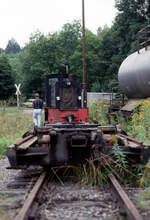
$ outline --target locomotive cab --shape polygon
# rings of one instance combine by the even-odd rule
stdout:
[[[70,122],[88,122],[89,120],[88,113],[88,109],[82,107],[82,94],[81,85],[74,75],[70,74],[51,74],[53,75],[48,75],[46,78],[46,100],[45,117],[45,121],[46,123],[50,123],[63,122],[63,123]]]

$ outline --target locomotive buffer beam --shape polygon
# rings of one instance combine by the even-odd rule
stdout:
[[[40,147],[34,147],[38,142],[38,138],[37,136],[29,135],[29,136],[23,139],[17,143],[15,144],[10,145],[7,150],[7,155],[9,159],[11,166],[6,168],[9,169],[23,169],[27,167],[23,165],[22,161],[26,160],[29,161],[33,161],[37,156],[38,160],[43,160],[41,161],[47,160],[48,155],[49,153],[49,149]],[[44,163],[43,161],[42,163]]]

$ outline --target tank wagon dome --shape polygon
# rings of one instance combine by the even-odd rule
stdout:
[[[130,55],[124,60],[119,69],[118,77],[119,83],[119,84],[121,88],[127,96],[129,98],[143,98],[150,97],[150,46],[148,46],[147,49],[144,48],[139,51],[139,52],[140,53],[136,52]]]

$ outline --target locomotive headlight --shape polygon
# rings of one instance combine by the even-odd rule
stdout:
[[[68,78],[66,81],[66,85],[69,86],[71,85],[71,82]]]
[[[81,100],[81,96],[78,96],[78,100]]]
[[[59,95],[58,97],[57,95],[56,100],[58,100],[59,102],[60,98]]]
[[[71,84],[70,80],[69,82],[68,80],[66,84],[68,85],[66,86],[68,86],[72,85]]]

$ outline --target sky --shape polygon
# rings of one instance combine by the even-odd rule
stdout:
[[[82,0],[1,0],[0,5],[0,48],[5,49],[8,41],[13,37],[19,44],[22,48],[29,40],[31,34],[38,30],[45,34],[46,34],[61,30],[62,26],[66,23],[72,23],[76,19],[81,20],[82,16]],[[111,26],[112,23],[116,15],[116,10],[114,6],[116,0],[85,0],[85,24],[86,28],[90,29],[95,34],[98,28],[98,27],[106,25]]]

